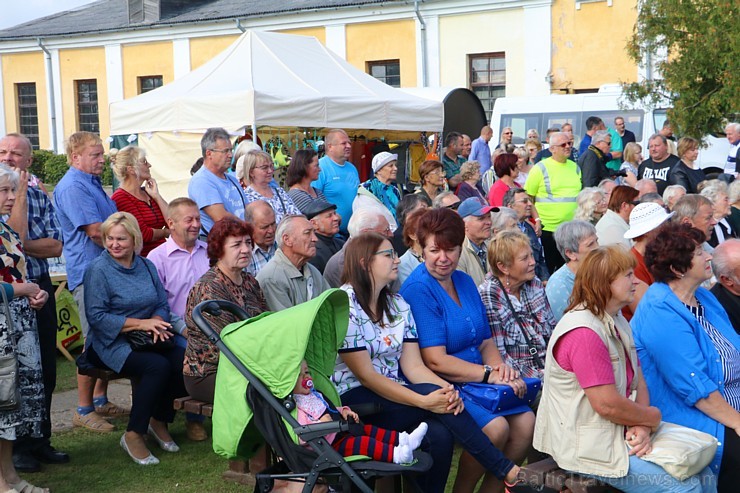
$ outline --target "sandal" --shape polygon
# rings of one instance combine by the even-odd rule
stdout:
[[[75,412],[73,418],[73,426],[86,428],[93,431],[107,433],[115,430],[115,426],[103,418],[95,412],[92,412],[85,415],[81,415],[77,412]]]
[[[119,406],[109,401],[104,404],[103,406],[95,407],[95,412],[101,416],[108,417],[118,417],[127,416],[130,414],[130,410]]]
[[[49,493],[49,488],[43,488],[32,485],[25,480],[21,480],[20,482],[13,484],[8,484],[13,488],[10,492],[15,491],[18,493]]]

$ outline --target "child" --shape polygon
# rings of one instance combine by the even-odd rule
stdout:
[[[331,434],[324,436],[328,443],[344,456],[359,455],[366,455],[377,461],[390,462],[398,464],[406,464],[413,461],[413,450],[418,448],[429,427],[423,421],[413,432],[409,433],[383,429],[369,425],[363,425],[363,435],[355,436],[349,433]],[[359,421],[358,415],[346,406],[335,409],[329,405],[321,393],[313,389],[313,382],[305,359],[301,364],[301,372],[292,394],[297,405],[297,419],[300,424],[305,425],[314,423],[331,421],[335,419],[352,417],[355,421]]]

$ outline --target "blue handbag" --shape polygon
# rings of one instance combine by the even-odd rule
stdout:
[[[527,391],[525,396],[521,398],[516,395],[512,387],[501,384],[467,383],[461,386],[460,389],[463,395],[478,405],[498,415],[503,415],[514,414],[527,411],[535,400],[542,386],[542,382],[536,378],[522,378],[527,386]]]

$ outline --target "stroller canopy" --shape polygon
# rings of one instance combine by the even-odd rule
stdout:
[[[334,403],[339,403],[339,396],[330,378],[334,370],[338,350],[346,335],[349,314],[348,299],[344,291],[332,288],[311,301],[278,312],[266,313],[248,320],[228,325],[221,331],[221,339],[234,354],[268,389],[277,398],[282,399],[291,393],[299,376],[301,360],[305,358],[312,373],[315,387]],[[252,455],[262,440],[255,428],[251,426],[252,412],[247,403],[246,392],[249,383],[245,377],[223,354],[219,359],[215,392],[213,418],[213,447],[215,452],[230,459],[237,458],[245,459]]]

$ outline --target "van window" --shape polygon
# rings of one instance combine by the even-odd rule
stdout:
[[[502,115],[499,129],[502,129],[506,127],[511,127],[514,134],[512,142],[517,145],[522,145],[526,140],[527,131],[531,128],[537,129],[539,134],[542,136],[541,124],[542,114],[508,114],[506,115]],[[500,139],[500,135],[498,136],[494,136],[495,139]]]
[[[543,140],[546,138],[546,132],[548,128],[557,128],[561,129],[564,124],[569,123],[573,126],[573,132],[576,137],[581,134],[581,122],[580,113],[574,112],[572,113],[551,113],[545,114],[545,125],[541,133]]]
[[[585,133],[585,122],[588,117],[593,116],[597,116],[602,119],[607,127],[614,129],[614,119],[619,116],[623,117],[625,121],[625,127],[635,134],[637,142],[641,142],[643,137],[644,110],[613,110],[611,111],[598,111],[584,112],[582,120],[584,125],[583,128],[583,133]]]
[[[653,112],[653,116],[654,126],[656,133],[662,129],[664,123],[667,119],[667,109],[655,109]]]

